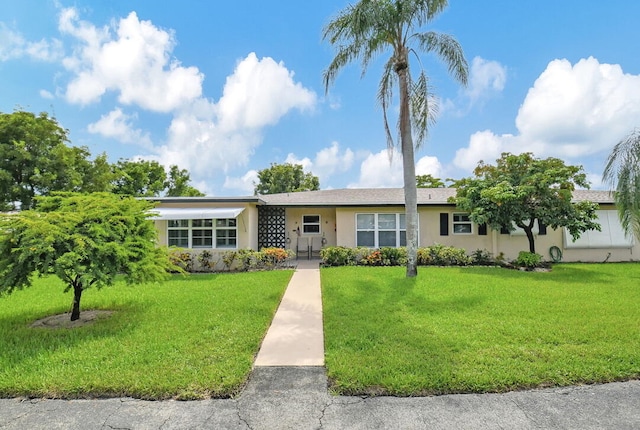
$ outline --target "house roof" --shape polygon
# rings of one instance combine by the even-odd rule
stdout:
[[[404,192],[402,188],[353,188],[351,189],[335,189],[239,197],[171,197],[149,198],[151,200],[168,203],[253,203],[260,205],[293,207],[300,206],[332,207],[336,206],[349,207],[374,206],[404,206]],[[456,195],[456,188],[418,188],[417,193],[418,206],[434,205],[453,205],[447,200]],[[601,204],[614,204],[613,192],[598,190],[575,190],[573,194],[573,201],[580,201],[587,200]]]
[[[390,188],[362,189],[337,189],[265,195],[259,196],[267,205],[278,206],[393,206],[404,205],[404,192],[402,188]],[[417,193],[418,206],[450,204],[447,199],[456,195],[456,188],[418,188]],[[598,203],[614,203],[613,194],[607,191],[574,190],[574,201],[589,200]]]
[[[351,189],[338,189],[264,195],[260,196],[267,205],[280,206],[393,206],[404,205],[404,191],[400,188],[378,188],[372,189],[355,188]],[[418,204],[447,204],[447,199],[455,194],[455,189],[447,188],[436,188],[432,189],[418,189]]]

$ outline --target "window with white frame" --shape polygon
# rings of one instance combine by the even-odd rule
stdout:
[[[303,215],[302,220],[303,233],[308,234],[320,234],[321,230],[321,224],[320,219],[321,221],[320,215]]]
[[[216,248],[237,248],[237,219],[216,219]]]
[[[230,219],[205,219],[183,220],[168,220],[167,225],[167,230],[168,245],[184,248],[237,248],[237,220],[232,218]]]
[[[189,248],[189,220],[168,220],[168,246],[174,246],[184,248]]]
[[[464,213],[453,213],[453,234],[472,234],[472,223],[470,219],[468,214]]]
[[[362,214],[356,214],[356,246],[361,246],[373,248],[386,247],[395,247],[406,246],[406,221],[405,214],[393,213],[364,213]]]

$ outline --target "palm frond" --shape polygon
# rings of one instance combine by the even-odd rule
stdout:
[[[393,89],[396,77],[397,76],[393,73],[394,59],[389,59],[386,63],[382,77],[379,84],[378,96],[378,100],[382,108],[383,112],[384,126],[388,149],[392,149],[394,146],[394,141],[390,129],[388,121],[387,110],[391,102],[393,95]]]
[[[616,145],[608,157],[602,180],[615,190],[615,199],[621,223],[627,235],[633,234],[640,240],[640,129],[636,129]]]
[[[457,40],[451,35],[431,31],[418,34],[412,35],[417,39],[422,51],[435,53],[446,65],[450,74],[462,85],[466,85],[468,80],[468,64],[466,60],[461,46]]]

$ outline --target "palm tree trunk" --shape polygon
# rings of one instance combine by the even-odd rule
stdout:
[[[404,192],[405,198],[407,257],[406,277],[408,278],[417,276],[418,221],[417,202],[417,188],[415,170],[414,150],[409,105],[408,72],[406,64],[404,66],[395,68],[399,78],[400,122],[400,132],[401,148],[403,159]]]

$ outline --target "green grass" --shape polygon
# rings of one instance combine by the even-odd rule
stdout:
[[[403,396],[471,392],[496,392],[537,387],[606,382],[640,378],[640,264],[563,264],[555,266],[551,273],[535,273],[493,268],[452,268],[422,267],[417,278],[405,279],[405,268],[374,268],[352,267],[322,269],[324,323],[327,372],[334,391],[341,394],[387,394]]]
[[[111,317],[80,328],[66,329],[30,328],[30,324],[35,320],[46,316],[70,311],[71,293],[63,294],[63,286],[57,278],[52,277],[36,280],[33,287],[0,298],[0,397],[28,396],[62,398],[128,396],[146,399],[228,397],[238,393],[245,383],[261,341],[270,323],[292,273],[288,270],[237,274],[177,276],[163,284],[129,287],[122,284],[100,290],[87,290],[82,297],[82,310],[101,309],[116,311]]]

